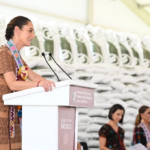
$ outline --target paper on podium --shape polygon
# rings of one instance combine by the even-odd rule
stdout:
[[[140,143],[137,144],[130,147],[130,150],[147,150],[147,148]]]

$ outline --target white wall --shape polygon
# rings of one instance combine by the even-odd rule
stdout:
[[[31,9],[36,11],[36,10],[48,13],[62,16],[70,18],[77,20],[84,21],[84,22],[87,21],[87,0],[38,0],[40,1],[34,0],[20,0],[22,1],[14,0],[0,0],[1,3],[6,3],[4,4],[12,5],[20,7],[25,7],[23,8]]]
[[[80,26],[84,26],[86,21],[88,20],[87,9],[87,1],[89,0],[43,0],[39,1],[35,0],[20,0],[22,1],[14,0],[0,0],[0,14],[5,14],[6,16],[29,15],[35,16],[39,19],[41,19],[47,21],[55,21],[58,23],[63,23],[65,22],[70,24],[70,26],[76,27]],[[129,31],[133,33],[136,33],[140,35],[150,35],[150,27],[142,20],[135,14],[120,0],[93,0],[94,4],[94,8],[93,9],[94,13],[93,15],[94,25],[99,25],[103,27],[110,28],[117,30],[125,31]],[[36,13],[36,11],[41,11],[43,12],[52,14],[62,16],[62,19],[47,15],[43,13],[43,14]],[[18,7],[18,9],[17,9],[10,7],[9,8],[9,4],[14,5]],[[25,10],[26,9],[33,9],[33,12],[29,11]],[[67,19],[66,21],[64,17],[69,18],[74,19],[72,20]],[[8,6],[1,4],[3,3],[8,4],[8,5]],[[25,9],[21,10],[20,7],[24,7]]]
[[[149,34],[150,36],[150,27],[133,12],[120,0],[114,0],[116,1],[110,0],[94,0],[94,24],[99,24],[106,27],[111,28],[112,28],[125,31],[129,31],[140,34]]]
[[[23,9],[16,8],[3,5],[0,4],[0,16],[3,15],[7,18],[6,23],[8,23],[10,19],[16,16],[22,15],[28,17],[32,20],[32,19],[35,20],[40,20],[38,21],[42,20],[46,22],[54,21],[58,24],[63,23],[67,23],[72,27],[83,27],[84,25],[83,23],[71,21],[69,20],[65,20],[62,18],[57,18],[52,16],[41,14],[34,12],[27,11]]]

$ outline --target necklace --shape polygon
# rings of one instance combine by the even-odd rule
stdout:
[[[18,66],[18,68],[19,68],[23,66],[22,60],[21,62],[21,57],[13,41],[10,39],[6,44],[7,46],[10,50],[13,55],[16,62]]]
[[[8,47],[12,54],[15,60],[16,64],[16,80],[21,80],[25,81],[27,79],[28,73],[28,67],[23,66],[23,64],[21,60],[21,57],[13,41],[10,39],[6,44],[7,48]],[[15,136],[15,106],[10,106],[10,117],[11,115],[10,120],[10,137],[12,140]],[[20,109],[18,112],[19,114]]]

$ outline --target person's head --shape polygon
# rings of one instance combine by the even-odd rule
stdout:
[[[150,123],[150,107],[147,106],[143,106],[139,108],[139,112],[136,118],[135,125],[137,126],[142,122]]]
[[[116,123],[121,123],[122,125],[124,116],[125,112],[125,109],[123,108],[124,107],[119,104],[116,104],[112,106],[109,111],[108,118]]]
[[[16,40],[23,46],[30,46],[32,39],[35,37],[34,32],[34,28],[32,22],[28,18],[21,16],[20,16],[13,18],[8,24],[6,30],[5,37],[7,41],[11,39],[15,39],[16,42]]]

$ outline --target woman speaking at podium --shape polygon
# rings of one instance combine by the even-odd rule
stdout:
[[[35,36],[34,34],[34,30],[32,22],[27,18],[22,16],[18,16],[18,17],[13,18],[7,26],[5,36],[7,41],[6,45],[1,46],[0,49],[0,150],[21,150],[21,134],[18,116],[17,115],[18,110],[17,108],[13,106],[9,107],[10,106],[4,106],[4,104],[2,100],[2,95],[17,91],[19,91],[36,87],[41,86],[47,91],[52,90],[52,86],[55,87],[55,86],[54,82],[45,79],[31,70],[20,56],[19,51],[25,46],[30,46],[32,40]]]

